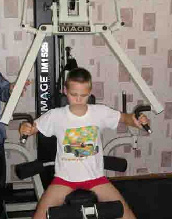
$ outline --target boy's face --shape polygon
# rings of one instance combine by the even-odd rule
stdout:
[[[65,93],[66,93],[68,100],[70,105],[85,105],[87,104],[90,93],[91,92],[90,85],[88,82],[82,83],[71,81],[69,82],[69,86]]]

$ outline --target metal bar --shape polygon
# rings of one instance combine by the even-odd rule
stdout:
[[[21,25],[25,25],[26,24],[27,14],[27,8],[28,4],[27,0],[24,0],[23,3],[23,7],[21,21]]]
[[[23,147],[19,145],[12,143],[5,143],[5,150],[7,150],[14,151],[19,153],[24,157],[25,157],[28,162],[31,162],[35,160],[34,156],[32,156],[32,154],[27,150]],[[44,190],[42,184],[39,174],[36,175],[32,177],[33,181],[36,194],[36,195],[39,201],[39,199],[40,199],[42,195]]]
[[[0,121],[1,122],[5,124],[8,124],[12,117],[12,115],[14,111],[20,97],[26,81],[32,68],[35,61],[40,48],[43,41],[46,35],[47,34],[40,30],[38,30],[37,34],[29,51],[27,55],[18,77],[17,81],[14,88],[9,100],[5,108],[5,110]]]
[[[24,211],[35,210],[36,208],[37,203],[36,202],[32,203],[34,202],[27,202],[25,203],[10,204],[6,204],[6,210],[7,212],[11,212]]]
[[[152,105],[153,109],[157,114],[162,112],[164,110],[163,107],[158,101],[152,92],[149,87],[141,76],[139,72],[136,68],[135,66],[130,60],[124,51],[123,51],[118,43],[112,34],[110,30],[106,30],[108,31],[102,32],[100,34],[106,42],[108,46],[114,55],[117,56],[124,65],[128,71],[132,78],[135,83],[143,95],[148,101],[151,105]]]

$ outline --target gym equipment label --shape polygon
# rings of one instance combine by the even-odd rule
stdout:
[[[89,26],[66,26],[68,25],[62,26],[63,25],[59,26],[58,27],[58,32],[91,32],[91,27]]]

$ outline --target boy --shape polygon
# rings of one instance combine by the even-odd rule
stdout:
[[[141,115],[138,122],[135,118],[134,114],[123,114],[103,105],[88,105],[87,102],[92,89],[91,75],[86,69],[80,68],[76,68],[69,72],[67,77],[65,87],[66,85],[65,93],[67,96],[69,103],[67,106],[50,110],[35,121],[32,127],[29,123],[22,123],[20,130],[20,134],[31,135],[36,133],[39,131],[47,137],[54,135],[57,137],[57,152],[55,164],[55,177],[43,195],[38,204],[34,217],[34,219],[46,219],[46,210],[51,206],[55,206],[62,205],[66,196],[74,190],[78,188],[86,189],[94,191],[97,195],[100,202],[107,201],[121,200],[124,207],[124,214],[123,218],[134,219],[134,215],[121,195],[118,191],[109,181],[104,175],[102,143],[101,142],[100,135],[104,128],[116,129],[119,121],[124,122],[128,125],[137,127],[141,127],[141,123],[146,123],[149,121],[145,115]]]

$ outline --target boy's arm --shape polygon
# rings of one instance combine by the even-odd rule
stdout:
[[[148,124],[148,119],[146,115],[142,114],[139,116],[138,120],[136,119],[135,114],[131,114],[121,113],[120,122],[124,122],[127,126],[130,126],[138,128],[142,128],[142,125],[140,124]]]

